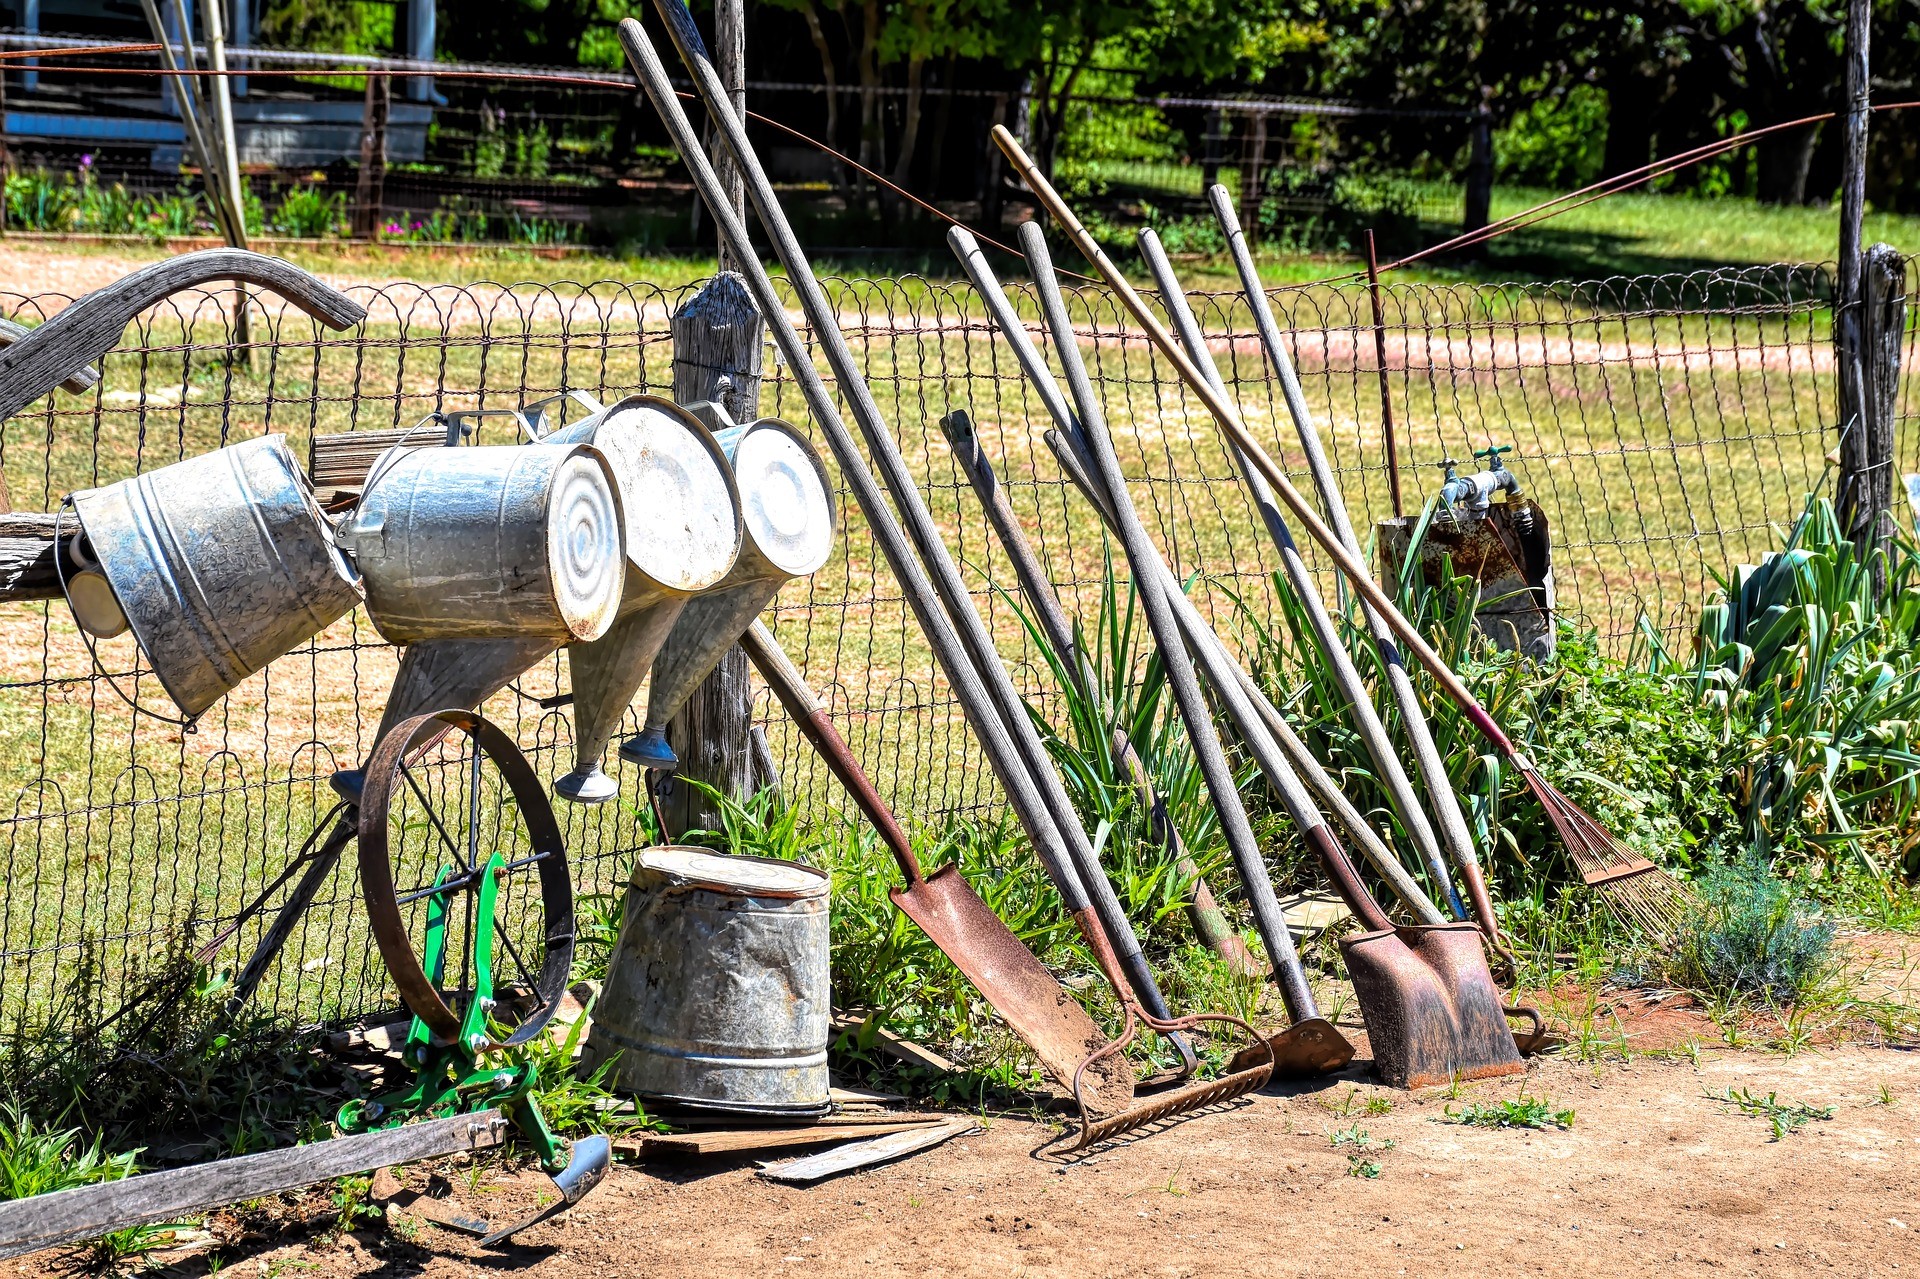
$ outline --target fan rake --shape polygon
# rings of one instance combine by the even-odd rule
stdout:
[[[1671,938],[1688,903],[1683,889],[1660,869],[1636,854],[1537,772],[1531,760],[1512,742],[1466,685],[1374,580],[1363,561],[1347,547],[1245,426],[1236,407],[1207,379],[1006,128],[996,124],[991,135],[1027,187],[1099,273],[1154,346],[1171,363],[1191,392],[1204,404],[1245,465],[1258,472],[1351,585],[1358,596],[1372,607],[1479,732],[1520,774],[1554,826],[1582,874],[1617,915],[1662,939]]]

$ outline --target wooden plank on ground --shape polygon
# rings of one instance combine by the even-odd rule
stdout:
[[[758,1175],[774,1180],[794,1184],[808,1184],[831,1176],[903,1157],[941,1144],[956,1137],[981,1130],[979,1125],[972,1117],[961,1117],[868,1140],[848,1143],[830,1150],[761,1168]]]
[[[948,1074],[962,1074],[960,1066],[931,1049],[902,1037],[883,1027],[875,1027],[873,1031],[875,1049],[905,1064]],[[855,1015],[840,1015],[833,1020],[833,1029],[840,1032],[858,1032],[863,1028],[865,1019]]]
[[[671,1134],[642,1133],[613,1142],[614,1153],[632,1158],[666,1154],[702,1156],[706,1155],[747,1152],[880,1136],[932,1126],[945,1122],[941,1116],[861,1124],[825,1125],[780,1129],[741,1129]]]
[[[375,1170],[385,1166],[495,1146],[504,1141],[507,1123],[499,1110],[490,1110],[154,1173],[0,1204],[0,1258],[15,1256],[133,1226],[171,1221],[233,1202],[294,1189],[323,1180]]]
[[[889,1113],[868,1106],[857,1113],[834,1113],[806,1119],[796,1119],[790,1116],[726,1114],[674,1113],[659,1113],[652,1115],[677,1131],[746,1130],[776,1129],[792,1130],[816,1127],[842,1128],[901,1122],[934,1122],[942,1116]]]

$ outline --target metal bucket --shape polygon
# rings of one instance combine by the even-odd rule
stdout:
[[[735,565],[741,546],[741,502],[721,448],[699,421],[669,401],[637,395],[547,437],[548,443],[589,443],[608,459],[625,511],[627,565],[618,621],[602,638],[568,648],[574,698],[576,767],[554,781],[555,793],[574,802],[598,803],[613,799],[619,788],[602,770],[600,759],[689,599],[720,584]]]
[[[363,574],[370,616],[383,638],[394,645],[446,639],[550,638],[558,642],[596,639],[613,625],[623,586],[624,538],[621,506],[606,458],[586,445],[535,444],[388,450],[374,465],[366,491],[339,534]]]
[[[71,497],[80,524],[117,603],[166,692],[187,716],[196,716],[256,671],[323,630],[360,603],[361,591],[352,568],[337,548],[309,485],[282,434],[253,439]]]
[[[622,925],[583,1055],[582,1068],[589,1073],[611,1059],[610,1086],[645,1098],[699,1108],[797,1115],[825,1113],[830,1104],[826,1051],[830,1032],[829,877],[825,872],[796,863],[670,845],[641,853],[625,897]]]
[[[741,499],[744,535],[737,564],[718,586],[688,603],[655,659],[644,732],[621,745],[621,759],[647,768],[673,770],[679,762],[666,738],[666,726],[751,622],[761,614],[788,580],[816,572],[832,554],[836,524],[831,481],[818,453],[797,429],[778,419],[768,418],[717,433],[717,440],[730,462]]]

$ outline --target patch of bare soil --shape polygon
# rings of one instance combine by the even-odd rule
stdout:
[[[1039,1149],[1050,1129],[1025,1119],[991,1118],[986,1131],[895,1164],[801,1189],[761,1180],[747,1161],[682,1160],[619,1168],[571,1215],[527,1232],[515,1247],[489,1255],[448,1230],[400,1219],[331,1241],[260,1242],[227,1257],[234,1273],[451,1276],[506,1269],[559,1278],[611,1275],[1168,1275],[1627,1274],[1904,1275],[1919,1269],[1920,1053],[1849,1046],[1784,1057],[1736,1051],[1596,1066],[1546,1059],[1520,1078],[1410,1095],[1370,1086],[1360,1069],[1314,1087],[1271,1091],[1077,1158]],[[1448,1121],[1468,1103],[1513,1099],[1523,1091],[1576,1111],[1570,1130],[1481,1129]],[[502,1219],[531,1204],[538,1181],[507,1173],[469,1177],[451,1169],[452,1201]],[[1776,1141],[1771,1124],[1714,1098],[1730,1089],[1833,1110]],[[1358,1126],[1368,1138],[1365,1158],[1332,1136]],[[71,1263],[45,1256],[21,1264],[31,1274]],[[407,1181],[424,1187],[429,1172],[414,1168]]]

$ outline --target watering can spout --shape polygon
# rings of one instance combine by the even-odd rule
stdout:
[[[677,771],[679,760],[668,740],[663,726],[649,726],[639,735],[623,741],[618,752],[623,762],[650,770],[666,772]]]
[[[723,581],[689,602],[656,659],[643,732],[620,746],[621,760],[652,769],[673,771],[679,762],[665,735],[666,726],[755,619],[769,606],[787,581],[816,572],[831,554],[836,524],[831,485],[821,458],[801,433],[779,419],[763,418],[744,427],[723,429],[715,436],[731,467],[741,503],[743,534],[737,562]],[[699,405],[717,421],[727,420],[710,405]]]

